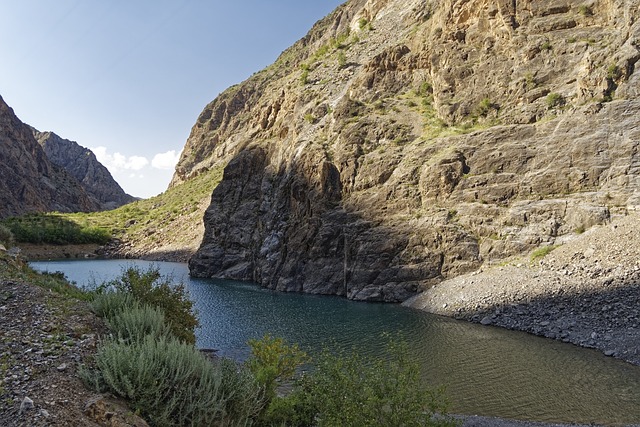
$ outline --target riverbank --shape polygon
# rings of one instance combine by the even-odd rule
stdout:
[[[640,366],[640,215],[632,214],[618,219],[607,225],[594,227],[561,246],[533,254],[530,258],[516,259],[502,265],[483,268],[475,272],[444,281],[405,302],[404,305],[437,314],[482,324],[522,331],[602,351],[605,355],[615,357]]]
[[[9,420],[6,424],[0,421],[0,425],[111,425],[93,420],[104,418],[106,413],[118,412],[112,408],[113,402],[86,389],[77,376],[77,369],[79,365],[89,359],[95,350],[95,338],[103,328],[101,322],[93,316],[86,303],[53,293],[48,289],[32,285],[33,278],[22,276],[0,281],[0,330],[1,337],[10,337],[6,342],[3,338],[1,356],[9,355],[11,362],[6,365],[8,369],[0,377],[5,382],[15,381],[1,393],[0,420]],[[506,427],[547,427],[560,425],[506,420],[482,417],[463,417],[465,427],[485,426]],[[127,407],[120,406],[120,414],[127,419]],[[28,410],[20,411],[24,401]],[[56,350],[56,354],[48,354],[50,349]],[[82,420],[75,424],[71,420]],[[124,425],[145,425],[141,424],[119,424]]]
[[[91,311],[87,303],[73,296],[78,291],[53,277],[37,275],[25,268],[22,260],[0,255],[0,347],[0,426],[120,426],[143,427],[148,426],[143,420],[133,414],[123,402],[91,391],[85,387],[78,375],[79,367],[90,360],[95,351],[99,334],[106,329],[103,324]]]

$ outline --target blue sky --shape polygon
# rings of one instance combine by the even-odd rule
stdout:
[[[315,22],[328,14],[345,0],[245,0],[225,1],[209,0],[0,0],[0,94],[21,120],[43,131],[52,131],[93,150],[127,192],[135,196],[150,197],[165,190],[170,180],[175,162],[197,117],[205,105],[226,88],[241,81],[273,62],[281,52],[303,36]]]

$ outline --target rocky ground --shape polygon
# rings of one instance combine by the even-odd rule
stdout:
[[[442,282],[404,304],[434,313],[488,325],[493,325],[526,332],[600,350],[606,355],[616,357],[640,366],[640,215],[631,214],[606,225],[594,227],[543,256],[518,259]]]
[[[86,303],[19,280],[0,280],[0,378],[0,426],[147,426],[145,422],[131,413],[125,405],[115,400],[91,391],[84,386],[78,375],[79,366],[88,361],[96,348],[97,334],[105,328],[89,309]],[[0,262],[4,268],[9,261],[3,258]]]

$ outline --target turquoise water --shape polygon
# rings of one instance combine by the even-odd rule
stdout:
[[[117,277],[125,267],[133,265],[144,268],[153,263],[162,272],[185,284],[198,312],[201,325],[197,332],[197,345],[202,348],[216,349],[220,355],[242,360],[248,356],[247,339],[261,337],[267,333],[295,342],[312,355],[322,349],[355,348],[361,352],[376,355],[383,342],[380,336],[384,332],[402,336],[410,345],[411,352],[421,361],[428,383],[445,385],[452,404],[451,411],[458,413],[552,422],[596,423],[614,425],[640,423],[640,368],[605,356],[598,352],[518,332],[477,325],[441,317],[395,305],[354,302],[344,298],[273,292],[250,283],[189,278],[186,264],[124,260],[39,261],[30,263],[37,270],[60,271],[80,286],[89,286]]]

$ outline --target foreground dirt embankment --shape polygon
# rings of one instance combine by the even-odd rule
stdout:
[[[640,214],[630,214],[607,225],[595,227],[540,258],[518,259],[504,265],[490,267],[443,282],[407,301],[405,305],[438,314],[488,325],[493,325],[526,332],[600,350],[606,355],[616,357],[640,366]]]
[[[91,391],[84,386],[78,375],[79,366],[88,362],[95,351],[99,333],[105,330],[104,325],[89,309],[88,304],[78,300],[29,283],[29,273],[22,269],[21,261],[0,256],[0,426],[131,426],[142,427],[148,425],[134,414],[122,403]]]

